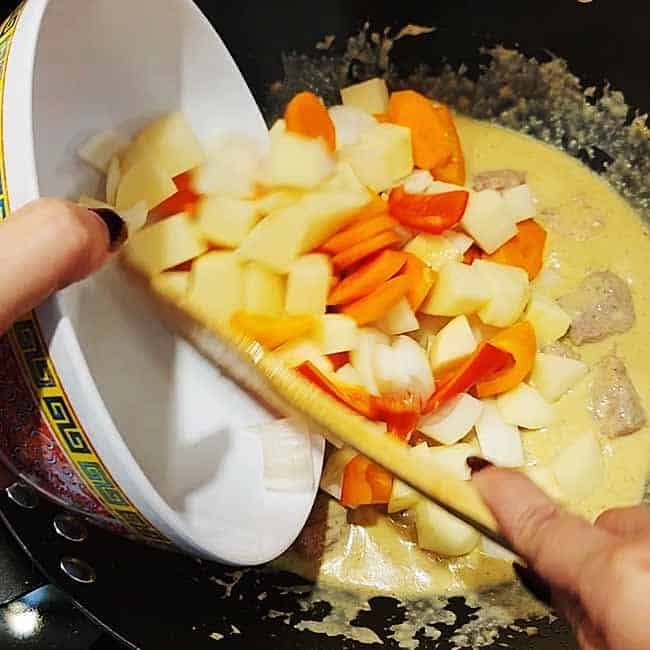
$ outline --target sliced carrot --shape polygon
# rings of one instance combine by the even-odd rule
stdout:
[[[348,304],[372,292],[400,271],[407,259],[407,254],[389,249],[382,252],[363,266],[343,279],[331,292],[327,302],[331,305]]]
[[[375,253],[385,249],[399,242],[401,238],[393,231],[385,231],[355,245],[339,253],[332,258],[333,265],[339,270],[346,269],[363,259]]]
[[[432,287],[435,281],[437,274],[416,256],[406,252],[407,258],[406,263],[403,270],[403,274],[410,279],[410,286],[406,296],[409,303],[413,311],[417,311],[426,298]]]
[[[514,365],[510,366],[477,384],[475,391],[478,397],[483,398],[503,393],[516,387],[528,376],[532,369],[536,354],[537,342],[533,326],[528,321],[522,321],[500,332],[488,341],[491,345],[511,354],[514,360]]]
[[[451,111],[445,104],[434,103],[434,107],[447,132],[449,142],[451,146],[451,156],[447,162],[431,170],[432,174],[436,180],[460,185],[464,185],[466,178],[466,174],[465,161],[460,140]]]
[[[320,248],[325,252],[335,255],[359,243],[366,241],[378,234],[391,229],[398,225],[397,221],[386,214],[353,223],[352,225],[336,234],[324,243]]]
[[[453,136],[440,113],[429,98],[417,92],[409,90],[392,93],[389,104],[389,114],[391,122],[407,127],[411,129],[414,162],[417,167],[429,170],[436,169],[449,162],[456,149],[456,145]]]
[[[273,350],[286,342],[303,336],[311,332],[316,324],[316,319],[310,315],[280,316],[273,316],[243,311],[238,311],[232,316],[231,323],[234,328],[254,339],[269,349]]]
[[[336,146],[336,140],[335,127],[325,106],[318,96],[310,92],[300,92],[287,105],[284,116],[287,130],[296,133],[313,138],[322,137],[330,150],[335,152]]]
[[[374,195],[370,202],[363,207],[354,215],[351,218],[346,224],[346,228],[352,224],[379,216],[388,214],[388,203],[378,195]]]
[[[388,503],[392,489],[393,478],[391,474],[362,455],[358,455],[349,462],[344,469],[341,496],[341,503],[345,506],[353,508],[364,505]]]
[[[350,356],[349,352],[341,352],[339,353],[334,353],[327,355],[328,359],[332,362],[333,367],[335,371],[339,369],[350,362]]]
[[[154,208],[152,210],[149,218],[150,222],[159,220],[184,212],[192,214],[201,195],[196,194],[191,188],[191,172],[185,172],[173,178],[178,191],[167,199]]]
[[[405,276],[401,275],[391,279],[374,291],[363,298],[344,307],[341,311],[356,320],[359,325],[364,325],[376,321],[384,315],[402,299],[407,293],[409,289],[410,279]]]
[[[531,281],[539,274],[543,264],[544,248],[547,234],[544,228],[533,219],[529,219],[521,222],[517,226],[518,234],[490,255],[483,258],[495,262],[520,267],[527,272]]]

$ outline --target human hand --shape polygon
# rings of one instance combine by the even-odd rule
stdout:
[[[109,258],[112,252],[126,237],[126,226],[116,213],[109,210],[92,211],[73,203],[57,199],[41,199],[27,205],[12,213],[11,217],[0,225],[0,335],[8,328],[13,321],[29,311],[55,291],[84,278],[100,268]]]
[[[550,587],[550,600],[568,620],[575,630],[580,647],[584,650],[648,650],[650,646],[650,627],[647,620],[650,589],[650,506],[645,505],[608,511],[602,514],[593,526],[583,519],[565,512],[548,499],[543,492],[519,472],[488,467],[475,474],[473,480],[498,522],[504,535],[530,567],[516,569],[525,586],[538,594],[546,581]]]

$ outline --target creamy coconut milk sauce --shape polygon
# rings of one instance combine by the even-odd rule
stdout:
[[[483,171],[505,168],[525,170],[538,202],[538,218],[549,231],[545,268],[536,281],[536,286],[553,299],[575,289],[583,278],[594,270],[611,270],[630,284],[636,311],[636,323],[629,332],[579,347],[580,356],[591,367],[607,353],[615,352],[625,360],[630,377],[645,404],[650,406],[650,349],[647,338],[650,331],[650,275],[647,270],[650,242],[645,227],[633,209],[596,175],[570,156],[532,139],[493,125],[461,117],[457,118],[470,175]],[[465,557],[445,560],[419,550],[388,517],[380,516],[371,524],[345,526],[339,540],[325,551],[323,559],[308,561],[292,550],[276,562],[276,566],[318,581],[332,595],[332,588],[353,589],[393,595],[408,601],[476,592],[512,579],[510,563],[484,555],[479,547]],[[570,509],[592,519],[607,508],[636,504],[642,499],[650,465],[650,430],[647,426],[635,434],[612,439],[598,436],[602,450],[605,478],[601,486],[588,498],[567,503]],[[528,464],[546,463],[583,432],[599,430],[589,408],[589,375],[556,404],[558,419],[549,429],[522,433]],[[330,503],[328,516],[333,527],[345,523],[345,514],[339,505]]]

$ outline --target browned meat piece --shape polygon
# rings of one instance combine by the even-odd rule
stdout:
[[[626,282],[610,271],[592,273],[586,277],[577,290],[559,299],[560,306],[573,318],[569,333],[569,337],[574,344],[579,345],[583,343],[597,341],[613,334],[625,332],[631,328],[635,320],[634,306],[630,290]]]
[[[347,510],[329,497],[322,493],[318,495],[310,515],[303,529],[293,545],[294,550],[306,559],[317,560],[321,558],[325,550],[334,544],[340,537],[342,533],[347,527]]]
[[[509,169],[503,169],[479,173],[474,176],[472,181],[474,191],[480,191],[490,189],[501,191],[515,187],[526,183],[526,173],[520,171]]]
[[[576,360],[581,360],[581,357],[578,351],[569,344],[562,341],[557,341],[557,342],[545,345],[541,350],[541,352]]]
[[[615,355],[608,355],[599,362],[595,369],[591,389],[591,409],[595,418],[599,423],[601,435],[611,437],[616,437],[634,433],[646,424],[646,414],[638,394],[629,377],[623,360]]]

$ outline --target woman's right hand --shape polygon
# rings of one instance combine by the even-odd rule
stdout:
[[[550,585],[552,603],[565,615],[575,630],[580,646],[583,650],[650,650],[650,505],[610,510],[602,514],[593,526],[586,521],[559,508],[538,488],[521,473],[489,467],[475,474],[473,480],[496,518],[504,535],[531,568],[519,573],[527,586],[540,577]]]

